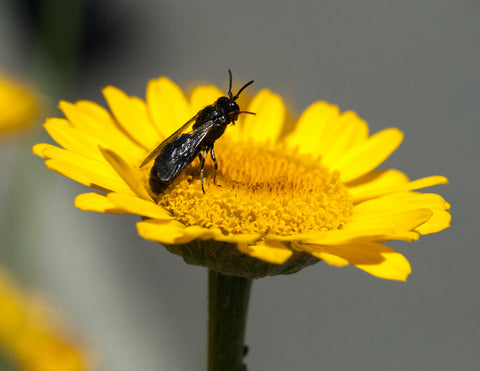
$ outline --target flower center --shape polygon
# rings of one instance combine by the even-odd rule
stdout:
[[[207,228],[212,227],[220,228],[224,233],[251,233],[288,235],[312,231],[340,229],[351,213],[353,207],[352,198],[347,191],[347,187],[340,182],[338,171],[330,172],[317,160],[291,152],[287,153],[283,148],[265,148],[255,145],[232,143],[223,140],[215,146],[219,167],[214,185],[214,169],[211,159],[207,159],[204,171],[204,180],[205,194],[201,191],[199,162],[195,161],[159,198],[158,203],[172,213],[178,220],[186,225],[199,225]]]

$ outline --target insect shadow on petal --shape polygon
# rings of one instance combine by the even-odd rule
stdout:
[[[200,174],[202,190],[204,194],[204,166],[208,151],[214,163],[215,172],[214,185],[218,167],[214,150],[214,142],[223,135],[228,124],[233,123],[238,119],[238,115],[242,113],[256,115],[252,112],[241,111],[236,101],[243,90],[255,81],[250,81],[241,88],[236,95],[232,95],[232,74],[229,68],[229,88],[227,96],[220,97],[212,104],[202,109],[182,126],[154,149],[141,163],[140,169],[154,159],[154,163],[150,171],[149,184],[152,192],[158,195],[164,191],[194,159],[198,156],[200,160]]]

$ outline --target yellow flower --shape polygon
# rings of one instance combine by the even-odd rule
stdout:
[[[0,269],[0,353],[6,352],[14,362],[24,370],[33,371],[80,371],[90,369],[86,364],[90,361],[86,351],[76,342],[72,340],[54,317],[51,309],[46,306],[45,302],[19,288],[8,276],[4,271]]]
[[[27,127],[31,122],[38,112],[37,100],[33,93],[27,87],[13,81],[4,77],[0,70],[0,135],[12,131]]]
[[[182,255],[187,262],[204,265],[223,273],[253,278],[269,274],[291,273],[320,259],[339,267],[351,264],[377,277],[404,281],[410,272],[410,264],[401,254],[381,243],[391,240],[413,241],[425,234],[437,232],[449,226],[448,204],[437,194],[412,192],[417,189],[448,182],[444,176],[433,176],[412,181],[399,170],[375,170],[401,143],[404,134],[393,127],[369,136],[367,124],[352,111],[341,113],[336,106],[323,102],[314,103],[304,111],[292,131],[286,129],[286,110],[281,97],[267,90],[262,90],[247,104],[239,99],[241,109],[251,111],[257,115],[240,115],[236,125],[230,125],[215,145],[219,167],[214,185],[212,163],[205,167],[205,195],[200,188],[199,161],[195,160],[168,189],[157,197],[150,193],[148,183],[149,169],[139,168],[141,162],[151,150],[201,109],[225,94],[212,85],[195,87],[188,100],[177,85],[164,76],[148,83],[146,101],[132,97],[113,87],[102,90],[111,112],[94,103],[86,101],[74,103],[61,102],[59,106],[67,118],[49,118],[45,124],[46,130],[62,148],[47,144],[36,144],[33,153],[44,158],[48,168],[100,191],[79,195],[74,202],[78,208],[97,212],[138,214],[144,218],[137,225],[139,234],[144,238],[164,244],[170,251]],[[264,261],[271,271],[265,272],[259,266]],[[233,271],[243,263],[241,271]]]

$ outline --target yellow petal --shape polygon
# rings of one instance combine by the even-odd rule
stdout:
[[[66,119],[56,118],[48,118],[45,123],[44,126],[46,130],[55,142],[62,146],[63,148],[89,158],[100,160],[104,159],[98,148],[98,140],[93,137],[79,128],[71,125]]]
[[[217,241],[232,243],[250,243],[258,239],[261,236],[258,234],[224,234],[219,228],[211,227],[207,228],[197,225],[189,226],[185,228],[184,234],[194,239],[213,239]]]
[[[327,231],[311,231],[304,233],[294,233],[287,235],[283,235],[268,233],[265,235],[265,239],[269,240],[273,240],[287,242],[301,241],[320,240],[325,238],[329,232]]]
[[[330,231],[319,232],[311,235],[301,240],[306,243],[313,244],[332,245],[345,244],[362,241],[377,241],[398,240],[413,241],[419,238],[419,233],[414,229],[427,221],[433,214],[432,210],[424,209],[417,209],[384,216],[373,216],[367,219],[353,220],[349,221],[343,229]]]
[[[131,167],[121,156],[107,148],[100,147],[100,150],[104,156],[107,161],[136,195],[146,200],[152,200],[148,193],[145,189],[142,179],[141,174],[138,170]]]
[[[155,203],[154,202],[139,198],[138,197],[115,193],[108,193],[107,198],[113,205],[127,213],[136,214],[146,217],[155,219],[164,220],[169,220],[173,219],[173,216],[163,208]]]
[[[114,191],[124,193],[131,193],[130,188],[119,178],[111,178],[107,177],[97,168],[93,169],[92,167],[89,168],[80,166],[73,162],[63,160],[51,159],[45,161],[45,164],[48,169],[58,173],[86,186],[105,192]]]
[[[286,145],[291,148],[298,148],[298,151],[303,154],[307,154],[320,155],[324,149],[318,144],[325,138],[332,125],[338,121],[340,113],[338,107],[325,102],[320,101],[312,104],[302,113],[296,125],[294,132],[286,138]]]
[[[119,153],[127,153],[134,163],[145,154],[145,150],[135,143],[122,132],[109,113],[102,107],[92,102],[84,101],[80,101],[74,104],[63,101],[61,101],[59,107],[65,115],[70,123],[75,126],[80,128],[93,137],[97,139],[99,145],[112,149]]]
[[[413,241],[419,238],[419,233],[415,230],[410,230],[401,232],[397,231],[393,228],[378,228],[373,225],[362,225],[355,228],[344,229],[325,231],[314,231],[303,233],[288,235],[282,235],[268,234],[265,236],[269,239],[286,242],[302,242],[310,244],[330,244],[334,245],[350,243],[361,241],[384,241],[394,239]]]
[[[197,225],[191,226],[184,226],[182,230],[182,238],[185,240],[204,239],[202,240],[211,239],[218,241],[233,243],[246,242],[250,242],[258,239],[258,235],[249,234],[241,235],[226,235],[218,228],[207,228]],[[168,213],[169,219],[174,219],[169,215]],[[163,218],[164,220],[167,218]]]
[[[217,239],[216,237],[222,234],[221,230],[217,228],[207,228],[197,225],[195,226],[190,226],[186,227],[184,232],[186,236],[187,236],[193,239],[204,239],[202,240],[211,239]]]
[[[78,195],[75,199],[75,206],[80,209],[86,211],[92,211],[106,213],[124,213],[125,211],[119,208],[109,200],[105,194],[93,193],[86,193]]]
[[[446,211],[451,207],[440,195],[429,193],[428,194],[413,192],[400,192],[363,202],[355,207],[352,216],[352,222],[358,222],[364,219],[369,219],[373,216],[380,217],[384,217],[394,212],[399,212],[417,209],[427,209],[432,212],[432,216],[422,224],[416,227],[415,231],[423,235],[425,234],[434,233],[449,227],[451,218],[450,214]]]
[[[190,104],[192,113],[196,113],[207,106],[212,104],[220,97],[225,95],[222,91],[215,86],[199,86],[194,89],[191,94],[190,99]]]
[[[385,169],[383,170],[374,170],[369,172],[361,177],[354,180],[346,184],[351,195],[355,197],[356,195],[371,191],[372,193],[380,189],[402,185],[410,181],[407,175],[400,171],[395,169]]]
[[[338,267],[344,267],[350,264],[349,260],[341,256],[337,252],[337,248],[343,251],[344,246],[350,246],[348,245],[337,245],[331,246],[325,245],[303,244],[297,244],[298,248],[326,262],[327,264]]]
[[[59,160],[55,159],[45,160],[45,164],[48,169],[58,173],[86,186],[91,187],[100,191],[107,192],[113,191],[123,193],[130,193],[132,192],[128,186],[119,178],[110,178],[105,176],[99,169],[100,167],[94,169],[91,167],[88,168],[80,166],[75,163],[61,159]]]
[[[33,154],[42,158],[45,158],[43,153],[44,151],[45,150],[51,147],[52,147],[52,145],[47,143],[38,143],[33,146],[32,151]]]
[[[345,246],[343,245],[317,246],[318,245],[303,245],[302,247],[305,251],[309,252],[314,256],[324,261],[328,264],[337,267],[344,267],[350,264],[348,260],[334,253],[336,252],[335,248],[338,246]],[[328,247],[331,247],[333,251],[331,253]]]
[[[419,239],[419,233],[412,231],[402,231],[401,233],[392,228],[378,228],[371,226],[362,226],[362,228],[346,230],[338,230],[321,233],[309,236],[299,241],[310,244],[316,244],[335,245],[353,243],[361,241],[386,241],[394,239],[408,241],[413,241]]]
[[[332,164],[333,169],[341,170],[341,178],[344,183],[355,179],[374,169],[386,159],[400,144],[403,138],[403,133],[395,128],[390,128],[382,131],[370,137],[362,143],[352,149]]]
[[[158,132],[162,135],[161,140],[163,140],[172,134],[190,119],[196,112],[192,113],[185,96],[181,89],[176,84],[166,77],[160,77],[160,78],[150,81],[147,87],[146,97],[147,101],[147,108],[151,118],[156,127]]]
[[[217,235],[215,238],[216,240],[225,242],[234,243],[251,243],[259,239],[261,235],[259,234],[249,233],[251,234],[230,234],[224,235],[226,234]]]
[[[282,264],[286,262],[290,257],[294,253],[282,243],[277,241],[261,241],[254,245],[249,245],[245,243],[238,243],[238,249],[242,252],[248,255],[267,262],[274,264]]]
[[[152,149],[160,139],[159,135],[149,118],[145,102],[137,97],[130,97],[122,91],[112,86],[108,86],[102,90],[104,96],[113,114],[125,132],[146,150]]]
[[[396,177],[392,170],[388,170],[388,174],[386,174],[385,179],[382,175],[379,179],[373,180],[370,182],[349,188],[349,192],[354,198],[356,203],[370,198],[377,197],[394,193],[414,190],[441,184],[448,184],[448,179],[443,176],[432,176],[423,178],[413,181],[403,181],[400,176]]]
[[[346,262],[359,268],[374,276],[381,278],[394,280],[405,281],[411,272],[411,267],[407,259],[401,254],[387,246],[374,242],[362,242],[348,245],[325,246],[315,245],[301,245],[300,247],[306,251],[332,265],[339,266],[344,266]]]
[[[416,228],[415,230],[422,235],[424,235],[438,232],[449,227],[451,220],[451,214],[444,209],[436,208],[432,208],[431,210],[433,213],[432,217],[427,221],[421,225]]]
[[[356,213],[355,208],[351,219],[345,226],[344,230],[346,231],[361,230],[369,228],[390,229],[398,233],[413,231],[417,227],[424,223],[433,215],[432,211],[426,208],[409,210],[409,209],[403,210],[399,208],[399,210],[375,210],[372,208],[372,213],[368,215],[364,213]]]
[[[395,213],[417,209],[423,209],[440,208],[445,209],[448,205],[442,197],[436,194],[430,193],[406,192],[400,192],[362,202],[354,207],[352,218],[352,222],[357,222],[366,219],[382,217]]]
[[[339,119],[335,123],[331,125],[330,129],[319,145],[318,150],[322,158],[322,163],[328,167],[330,167],[346,152],[363,142],[368,138],[368,124],[363,120],[353,111],[347,111],[340,115]]]
[[[229,128],[228,135],[236,136],[235,130],[241,130],[238,133],[240,139],[247,143],[253,142],[262,143],[268,142],[272,144],[276,143],[279,136],[283,128],[285,117],[285,106],[281,97],[265,89],[257,94],[252,100],[247,110],[256,114],[254,115],[244,114],[241,123],[236,127]]]
[[[163,221],[151,219],[143,221],[137,223],[137,228],[139,235],[146,239],[165,244],[183,244],[191,241],[196,238],[185,234],[185,226],[179,222],[173,220],[171,221]]]
[[[45,164],[48,168],[85,185],[104,191],[113,191],[121,193],[133,193],[127,185],[106,161],[98,161],[84,157],[75,153],[51,145],[39,146],[35,146],[34,151],[41,150],[41,155],[47,160]]]

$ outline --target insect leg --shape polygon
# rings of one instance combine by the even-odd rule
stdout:
[[[211,157],[214,163],[214,170],[215,168],[214,177],[214,184],[216,184],[216,172],[218,168],[218,165],[216,160],[215,153],[213,147],[210,150]]]
[[[199,154],[201,161],[200,171],[201,179],[202,190],[205,195],[204,184],[204,167],[205,161],[207,154],[207,149],[204,149],[203,152],[203,157],[202,154]]]

